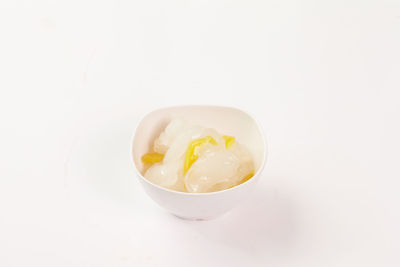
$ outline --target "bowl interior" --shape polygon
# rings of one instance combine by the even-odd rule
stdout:
[[[138,171],[142,174],[143,166],[141,160],[141,156],[150,150],[155,140],[173,118],[180,117],[192,124],[197,124],[209,128],[214,128],[221,134],[235,136],[237,141],[247,146],[254,157],[256,172],[263,166],[266,148],[262,133],[256,121],[248,114],[238,109],[229,107],[209,106],[178,106],[159,109],[148,114],[142,119],[137,128],[134,137],[132,145],[132,154],[134,163]]]

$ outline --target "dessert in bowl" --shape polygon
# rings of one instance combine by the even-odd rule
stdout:
[[[261,129],[257,123],[250,115],[236,108],[217,106],[178,106],[159,109],[149,113],[140,121],[134,134],[131,150],[134,164],[139,180],[147,193],[155,202],[173,214],[185,219],[207,219],[214,218],[226,212],[243,201],[257,184],[266,161],[266,143]]]

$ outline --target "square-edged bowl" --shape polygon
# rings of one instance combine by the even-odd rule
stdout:
[[[267,144],[262,129],[255,119],[246,112],[234,107],[214,106],[188,105],[162,108],[152,111],[143,117],[135,130],[131,146],[131,153],[135,169],[140,182],[149,197],[153,200],[160,206],[175,215],[181,218],[195,220],[203,220],[215,218],[227,212],[242,202],[245,198],[249,196],[259,180],[267,159]],[[253,155],[255,166],[255,173],[253,177],[247,181],[231,188],[215,192],[207,193],[190,193],[174,191],[157,185],[146,179],[143,175],[144,166],[140,158],[150,150],[155,140],[171,120],[177,117],[182,118],[193,124],[215,129],[220,133],[235,136],[237,141],[245,145]]]

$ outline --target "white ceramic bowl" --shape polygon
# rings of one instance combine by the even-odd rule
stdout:
[[[246,113],[238,109],[230,107],[214,106],[175,106],[156,110],[148,114],[140,121],[134,134],[132,145],[132,155],[134,164],[140,182],[149,196],[162,207],[176,216],[187,219],[211,219],[225,213],[244,200],[256,186],[266,161],[267,149],[265,139],[260,127],[254,119]],[[210,193],[187,193],[174,191],[164,188],[152,183],[142,176],[142,171],[143,165],[141,161],[141,156],[149,151],[152,146],[155,139],[171,120],[176,117],[180,117],[185,119],[191,123],[201,125],[205,127],[215,128],[219,133],[235,136],[237,141],[247,146],[253,155],[255,162],[256,171],[254,177],[244,183],[229,189]]]

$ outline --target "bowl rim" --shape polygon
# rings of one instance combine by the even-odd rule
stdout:
[[[253,177],[260,176],[264,169],[268,159],[269,152],[268,148],[268,143],[266,140],[266,136],[263,129],[258,121],[254,115],[246,110],[245,111],[241,108],[231,106],[199,104],[194,105],[182,105],[164,106],[153,110],[148,112],[139,119],[134,129],[130,144],[130,155],[136,174],[140,179],[146,183],[163,191],[180,195],[191,196],[205,196],[218,194],[223,193],[237,189],[247,184],[254,182]],[[186,108],[184,107],[218,108],[224,108],[237,110],[245,114],[251,118],[255,123],[260,133],[262,138],[263,148],[263,157],[262,162],[256,173],[248,180],[238,185],[222,190],[213,192],[195,193],[177,191],[163,187],[152,182],[145,178],[138,169],[135,163],[134,158],[134,151],[133,147],[136,134],[138,128],[144,119],[149,115],[154,112],[166,109],[177,108]]]

